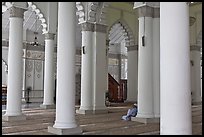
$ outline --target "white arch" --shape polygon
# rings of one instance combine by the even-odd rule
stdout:
[[[48,25],[45,18],[44,19],[44,15],[41,11],[37,6],[37,5],[32,2],[27,2],[28,6],[28,9],[30,6],[33,11],[34,11],[38,18],[41,22],[41,24],[43,28],[42,30],[43,34],[47,33],[48,31],[47,25],[48,27]],[[2,2],[2,14],[13,5],[13,2]]]
[[[48,27],[47,29],[48,25],[45,18],[44,17],[43,13],[41,11],[37,6],[37,5],[32,2],[26,2],[28,3],[28,7],[31,7],[32,9],[35,13],[38,18],[41,22],[42,28],[43,26],[42,31],[43,33],[42,34],[48,33]]]
[[[119,34],[122,34],[124,37],[126,42],[126,46],[133,45],[135,44],[135,42],[133,34],[131,30],[125,21],[124,21],[120,19],[118,20],[114,23],[112,25],[109,29],[108,31],[110,36],[110,33],[112,29],[112,27],[113,29],[115,25],[120,24],[121,27],[119,27],[123,29],[119,29],[118,35]]]
[[[100,13],[99,22],[99,23],[104,24],[106,24],[106,19],[107,21],[106,16],[107,11],[106,13],[108,6],[109,8],[110,2],[103,2],[102,5]]]
[[[76,2],[76,9],[77,7],[76,15],[79,16],[78,19],[79,23],[78,24],[85,22],[85,12],[84,7],[82,3],[83,2]]]

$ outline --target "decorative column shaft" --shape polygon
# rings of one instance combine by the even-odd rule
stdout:
[[[44,84],[44,93],[43,104],[39,106],[41,107],[44,108],[55,108],[54,101],[54,34],[48,33],[46,34],[45,35],[45,67]]]
[[[200,57],[200,48],[202,47],[194,45],[190,47],[191,61],[191,86],[192,100],[192,104],[200,104],[201,102],[201,74]]]
[[[163,135],[167,134],[168,135],[174,134],[175,135],[188,135],[192,134],[192,118],[191,105],[190,82],[190,61],[189,28],[189,5],[185,2],[160,2],[160,63],[160,82],[161,80],[160,87],[161,92],[160,95],[160,104],[161,102],[160,109],[160,134]]]
[[[22,79],[23,81],[22,72],[22,67],[23,39],[23,18],[24,12],[25,10],[20,8],[14,7],[12,7],[8,10],[10,10],[10,16],[9,21],[10,19],[9,34],[9,42],[8,61],[8,80],[7,99],[7,106],[5,115],[2,118],[7,121],[18,120],[22,120],[27,118],[22,114],[21,106],[22,98]]]
[[[79,110],[76,111],[77,113],[84,114],[92,113],[93,111],[93,82],[94,84],[93,77],[93,38],[94,24],[86,22],[81,24],[82,30],[82,53],[81,72],[81,102]]]
[[[127,46],[128,56],[128,72],[127,76],[128,74],[127,89],[128,89],[127,94],[127,101],[130,102],[137,102],[138,98],[137,97],[138,91],[137,87],[138,83],[138,45],[135,45],[131,46]]]
[[[75,63],[75,52],[76,38],[75,40],[76,34],[75,26],[76,24],[75,20],[76,18],[76,2],[59,2],[58,5],[58,36],[57,63],[57,83],[56,104],[56,118],[55,123],[52,127],[48,127],[48,132],[49,132],[62,135],[63,134],[81,134],[82,132],[81,128],[77,125],[75,118]]]
[[[138,66],[138,112],[137,117],[146,118],[152,118],[154,117],[153,110],[153,67],[153,61],[152,56],[153,58],[153,51],[152,53],[153,47],[153,43],[152,45],[153,39],[153,34],[152,36],[153,31],[152,27],[153,19],[153,8],[146,6],[138,9],[139,13],[139,50],[138,59],[139,57]]]

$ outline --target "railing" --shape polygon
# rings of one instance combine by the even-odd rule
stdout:
[[[108,86],[109,90],[108,95],[108,100],[111,102],[124,102],[125,98],[126,100],[127,94],[127,80],[125,80],[121,79],[119,84],[109,73],[108,75],[108,80],[109,78]]]
[[[120,89],[121,99],[119,99],[123,101],[127,99],[127,80],[125,79],[121,79],[120,82]]]

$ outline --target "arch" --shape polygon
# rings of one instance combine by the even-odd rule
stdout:
[[[88,11],[87,21],[95,23],[93,22],[97,22],[97,18],[96,20],[97,16],[97,11],[99,10],[100,4],[99,2],[86,2],[88,3],[88,7],[87,11],[88,9],[87,13]]]
[[[84,7],[82,3],[83,2],[76,2],[76,7],[77,9],[76,14],[78,17],[78,19],[79,23],[78,24],[82,23],[85,22],[85,12]]]
[[[2,2],[2,14],[8,9],[12,6],[12,2]]]
[[[108,32],[110,33],[112,28],[113,28],[114,25],[119,24],[120,24],[120,25],[122,28],[120,31],[121,34],[126,35],[127,35],[127,38],[125,39],[126,43],[126,46],[134,45],[135,43],[135,42],[134,38],[133,33],[130,28],[124,20],[118,19],[120,20],[118,20],[114,23],[109,28]]]
[[[29,8],[33,9],[31,10],[34,11],[36,15],[41,22],[41,24],[43,28],[42,30],[43,34],[47,33],[48,31],[47,25],[48,27],[48,25],[45,18],[44,19],[44,15],[41,11],[37,6],[37,5],[32,2],[27,2],[28,6],[28,8]],[[11,2],[2,2],[2,14],[6,11],[11,7],[13,3]]]
[[[48,33],[48,27],[47,29],[48,25],[45,18],[44,17],[43,13],[41,11],[37,6],[37,5],[32,2],[27,2],[28,4],[28,8],[31,7],[32,9],[32,11],[34,11],[36,15],[41,22],[42,28],[43,26],[42,31],[43,33],[42,34]]]

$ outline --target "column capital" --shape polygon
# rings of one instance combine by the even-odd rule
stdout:
[[[84,31],[90,31],[94,32],[94,24],[89,22],[85,22],[80,24],[81,26],[81,30]]]
[[[127,52],[135,50],[138,50],[138,45],[129,45],[131,46],[126,46],[127,48]]]
[[[25,9],[20,8],[13,6],[9,9],[10,15],[10,17],[16,17],[23,18],[25,10]]]
[[[143,6],[138,8],[137,7],[138,12],[138,16],[141,17],[153,17],[154,15],[154,8],[147,6]]]
[[[148,17],[159,18],[160,16],[160,7],[159,6],[155,6],[148,4],[142,4],[144,5],[139,4],[141,5],[137,5],[133,8],[138,10],[138,13],[139,17]]]
[[[104,33],[106,33],[107,29],[107,26],[102,24],[98,24],[96,23],[94,27],[94,31]]]
[[[46,33],[44,34],[45,36],[45,40],[51,39],[49,40],[54,40],[54,35],[56,34],[50,33]]]
[[[134,2],[134,6],[133,9],[134,9],[145,6],[156,8],[160,7],[160,2]]]

